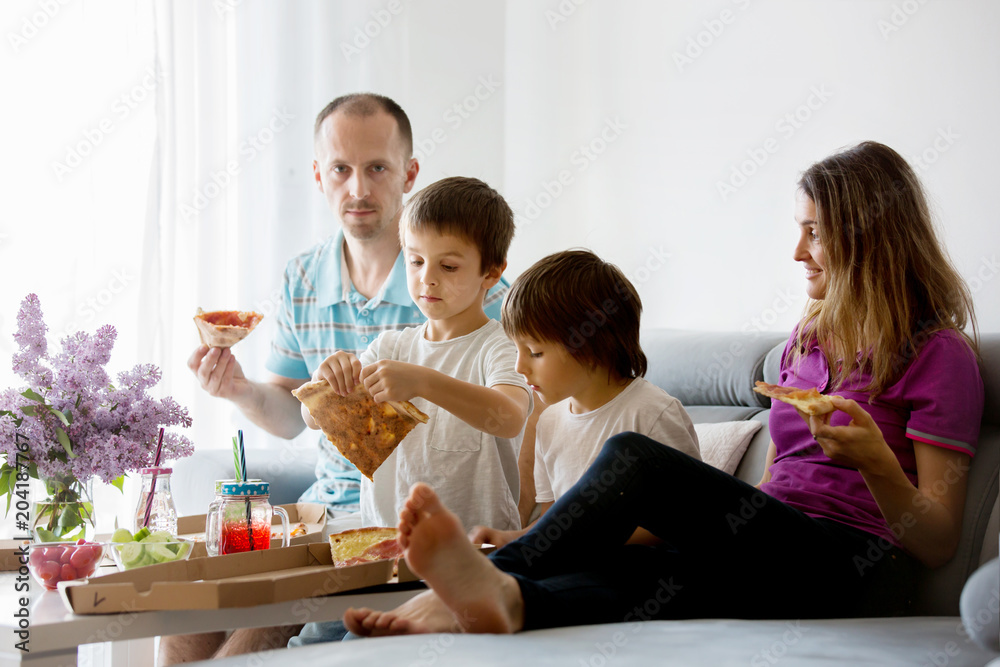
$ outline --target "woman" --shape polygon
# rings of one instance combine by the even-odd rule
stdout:
[[[436,631],[509,632],[555,626],[668,618],[715,617],[837,617],[906,614],[917,568],[939,566],[953,557],[960,535],[968,462],[975,449],[984,401],[975,343],[963,330],[975,326],[970,294],[936,239],[924,195],[914,172],[893,149],[867,141],[811,166],[800,179],[796,208],[800,237],[793,257],[804,264],[811,302],[781,356],[781,385],[818,389],[832,397],[836,412],[812,418],[776,401],[770,419],[771,440],[764,477],[757,488],[634,433],[612,437],[581,481],[549,510],[529,533],[483,560],[468,542],[458,521],[425,485],[415,486],[400,517],[401,540],[409,564],[433,589],[393,611],[349,610],[344,621],[351,631],[362,635]],[[657,545],[625,544],[638,526],[662,540]]]

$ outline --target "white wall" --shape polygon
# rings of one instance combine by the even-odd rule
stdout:
[[[936,212],[942,238],[959,270],[972,283],[981,330],[1000,330],[1000,235],[989,196],[1000,142],[996,119],[1000,116],[1000,4],[989,0],[726,0],[702,1],[510,0],[505,3],[401,2],[401,11],[366,44],[358,35],[389,5],[374,0],[347,20],[330,22],[329,38],[323,42],[330,63],[328,95],[362,87],[394,95],[410,113],[423,166],[418,188],[447,175],[476,175],[499,187],[519,214],[519,230],[509,257],[512,277],[545,254],[573,246],[589,246],[634,277],[646,306],[645,325],[703,329],[789,330],[804,305],[802,269],[790,258],[796,234],[791,207],[800,171],[840,148],[871,138],[891,145],[916,164]],[[332,223],[316,197],[313,211],[323,227]],[[365,46],[345,57],[343,44]],[[580,149],[594,142],[590,157]]]
[[[881,141],[922,162],[918,169],[935,208],[943,238],[959,270],[972,283],[982,330],[1000,330],[1000,235],[991,186],[998,173],[1000,97],[1000,3],[987,1],[929,2],[771,0],[756,2],[587,2],[560,22],[544,12],[572,3],[508,3],[505,193],[525,220],[511,256],[512,271],[519,271],[543,254],[573,245],[589,246],[635,277],[646,306],[646,325],[718,329],[790,329],[804,304],[802,269],[790,258],[796,235],[791,205],[798,174],[811,163],[842,147],[867,138]],[[573,154],[580,145],[598,137],[607,119],[619,119],[625,129],[593,163]],[[545,187],[563,169],[573,182],[540,213],[527,204],[548,204]],[[718,187],[744,166],[751,174],[723,196]],[[748,150],[767,160],[759,166],[749,161]],[[661,266],[657,256],[662,250],[670,256]],[[799,113],[798,128],[785,117]]]

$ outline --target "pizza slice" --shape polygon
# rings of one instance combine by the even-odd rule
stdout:
[[[218,311],[206,312],[198,307],[194,320],[202,343],[210,347],[227,348],[231,347],[244,338],[258,325],[263,318],[261,314],[250,311]]]
[[[835,411],[831,397],[820,393],[816,388],[806,390],[776,385],[758,381],[755,384],[754,391],[770,398],[782,401],[791,405],[804,413],[811,415],[821,415]]]
[[[371,480],[374,473],[416,425],[427,422],[429,417],[408,401],[376,403],[363,384],[358,383],[350,394],[343,397],[337,394],[325,379],[304,384],[291,393],[306,406],[313,419],[327,437],[349,461]]]
[[[329,538],[334,566],[343,567],[369,562],[387,559],[397,560],[404,553],[398,542],[398,532],[396,528],[370,527],[358,529],[348,530],[330,536]]]

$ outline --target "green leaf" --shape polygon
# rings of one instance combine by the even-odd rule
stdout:
[[[7,410],[0,410],[0,417],[6,416],[11,417],[15,424],[15,427],[20,427],[23,420],[23,418],[11,411]]]
[[[38,406],[34,406],[28,405],[30,406],[23,406],[20,408],[23,413],[28,416],[36,416],[36,407]]]
[[[117,488],[123,493],[123,487],[125,480],[125,475],[123,474],[118,477],[110,483]]]
[[[44,404],[46,399],[31,389],[29,388],[22,392],[21,391],[21,395],[29,399]]]
[[[57,542],[64,540],[54,533],[41,526],[36,526],[35,530],[40,542]]]
[[[49,406],[49,411],[54,415],[67,427],[70,423],[65,414],[53,407]]]
[[[72,450],[72,446],[68,436],[62,428],[58,427],[56,429],[56,434],[59,441],[70,458],[74,459],[79,457]]]
[[[16,485],[16,478],[14,475],[14,469],[9,467],[5,462],[1,473],[0,471],[0,495],[7,494],[7,500],[5,512],[5,518],[9,513],[10,507],[14,493],[14,488]]]
[[[81,521],[81,516],[77,507],[73,504],[64,505],[58,521],[58,525],[62,530],[62,534],[80,525]]]

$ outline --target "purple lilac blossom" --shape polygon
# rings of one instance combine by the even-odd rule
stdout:
[[[50,359],[44,334],[46,330],[38,297],[32,294],[23,301],[18,317],[18,332],[14,336],[20,347],[13,359],[13,370],[27,382],[27,387],[0,391],[0,410],[7,410],[23,418],[19,428],[11,416],[0,416],[0,453],[9,463],[16,460],[16,435],[29,439],[30,459],[36,462],[40,475],[53,477],[71,474],[82,483],[96,476],[108,483],[126,472],[152,465],[160,427],[178,426],[189,427],[192,421],[186,409],[171,398],[155,399],[146,392],[161,380],[160,370],[153,364],[141,364],[117,375],[118,387],[112,386],[106,368],[117,333],[113,326],[105,325],[92,335],[81,332],[67,336],[61,341],[63,350]],[[164,435],[163,460],[175,459],[193,454],[193,446],[189,438],[173,433]],[[48,410],[21,394],[28,387],[46,399],[46,404],[63,413],[72,422],[66,426]],[[63,428],[70,440],[75,458],[70,458],[58,440],[57,428]],[[35,415],[24,415],[22,407],[39,406]]]

